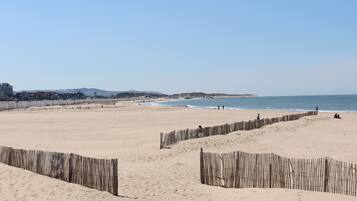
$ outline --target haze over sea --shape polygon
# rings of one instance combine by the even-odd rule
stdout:
[[[237,98],[227,98],[205,99],[186,99],[164,102],[159,103],[160,105],[171,106],[203,107],[206,108],[217,108],[217,106],[225,106],[225,109],[271,109],[294,110],[298,111],[313,110],[318,106],[320,111],[325,112],[350,112],[357,111],[357,95],[320,95],[318,96],[283,96],[261,97]]]

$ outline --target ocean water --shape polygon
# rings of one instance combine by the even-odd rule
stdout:
[[[357,112],[357,95],[324,95],[322,96],[286,96],[264,97],[238,98],[228,98],[206,99],[187,99],[177,100],[159,103],[160,105],[173,106],[197,107],[212,108],[217,108],[218,105],[224,105],[226,109],[271,109],[291,110],[298,111],[302,111],[315,110],[316,106],[318,106],[320,111],[325,112]]]

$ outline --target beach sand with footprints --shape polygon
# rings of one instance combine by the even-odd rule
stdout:
[[[160,132],[170,131],[175,129],[196,128],[200,125],[208,126],[254,119],[259,112],[262,118],[276,117],[297,112],[270,110],[224,110],[180,108],[176,107],[145,106],[132,102],[123,102],[114,107],[85,107],[81,109],[70,107],[53,107],[5,112],[0,112],[0,146],[10,146],[16,148],[75,153],[85,156],[101,158],[117,158],[119,162],[119,196],[115,197],[109,193],[103,192],[40,175],[21,169],[0,164],[0,200],[12,201],[29,200],[33,201],[92,200],[104,201],[111,200],[150,200],[154,201],[181,200],[257,200],[292,200],[355,200],[357,197],[336,194],[283,189],[228,189],[200,184],[199,165],[199,152],[202,147],[205,151],[220,152],[241,151],[257,153],[263,153],[272,152],[283,156],[299,158],[313,158],[328,156],[338,160],[353,162],[357,163],[357,113],[345,113],[341,115],[342,119],[334,119],[332,113],[321,113],[317,116],[305,117],[296,121],[276,123],[256,130],[235,132],[227,135],[188,140],[172,145],[170,149],[159,149],[160,143]]]

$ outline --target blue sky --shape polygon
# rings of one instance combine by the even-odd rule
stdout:
[[[15,1],[0,1],[0,82],[9,82],[14,85],[15,90],[34,89],[49,89],[91,87],[101,88],[109,90],[151,90],[169,93],[193,91],[240,93],[252,93],[260,95],[346,94],[357,94],[357,0],[313,0],[307,1],[299,0],[283,1],[273,0],[195,1],[191,0],[163,1],[137,1],[133,0],[99,1],[89,0]]]

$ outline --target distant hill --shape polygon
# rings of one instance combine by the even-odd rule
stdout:
[[[46,92],[48,93],[53,92],[61,94],[67,94],[67,95],[80,93],[88,97],[92,97],[97,96],[97,98],[104,98],[108,97],[119,98],[132,98],[136,97],[157,98],[165,97],[174,98],[183,98],[187,99],[196,98],[214,98],[237,97],[256,97],[252,94],[236,94],[214,93],[194,92],[184,93],[180,93],[169,95],[164,94],[159,92],[147,91],[138,91],[134,90],[122,91],[111,91],[94,88],[75,88],[71,89],[47,90],[29,90],[16,93],[25,93]]]
[[[195,98],[213,98],[236,97],[255,97],[255,95],[251,94],[237,94],[215,93],[194,92],[184,93],[180,93],[169,95],[164,94],[159,92],[147,91],[138,91],[134,90],[122,91],[111,91],[94,88],[77,88],[73,89],[67,89],[53,90],[54,92],[61,93],[82,93],[86,96],[92,97],[96,96],[103,97],[128,98],[137,97],[144,97],[157,98],[161,97],[180,98],[184,98],[188,99]]]
[[[119,93],[121,93],[121,91],[110,91],[94,88],[79,88],[75,89],[66,89],[54,90],[55,92],[62,93],[76,93],[80,92],[87,96],[94,97],[92,96],[98,95],[96,96],[101,96],[108,97],[113,96]]]
[[[87,96],[93,97],[94,96],[100,96],[109,97],[114,96],[123,97],[127,95],[132,96],[150,95],[157,96],[167,96],[164,94],[159,92],[145,91],[137,91],[133,90],[125,91],[110,91],[94,88],[79,88],[77,89],[67,89],[55,90],[56,92],[61,93],[76,93],[80,92]],[[120,94],[123,94],[123,96],[120,96]]]
[[[180,93],[171,95],[168,97],[175,98],[184,98],[188,99],[193,98],[215,98],[232,97],[255,97],[255,95],[251,94],[233,94],[217,93],[213,93],[195,92],[191,92],[189,93]]]

